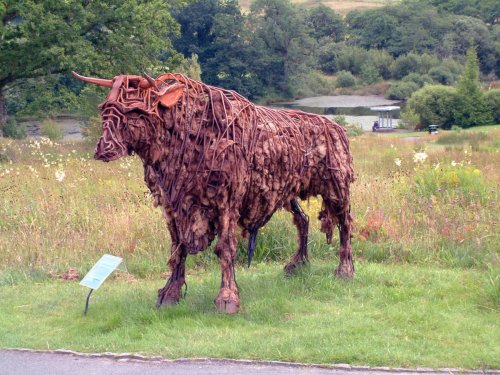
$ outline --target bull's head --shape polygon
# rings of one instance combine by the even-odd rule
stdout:
[[[172,107],[178,102],[184,91],[184,86],[177,83],[166,83],[160,77],[156,80],[148,76],[123,75],[117,76],[110,80],[105,79],[85,77],[73,72],[74,76],[82,81],[106,87],[111,89],[105,101],[99,105],[102,119],[102,134],[96,147],[95,159],[108,162],[130,154],[135,151],[141,145],[149,144],[155,126],[157,126],[161,120],[159,106],[167,109]]]

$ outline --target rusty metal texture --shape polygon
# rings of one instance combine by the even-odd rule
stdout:
[[[171,237],[171,256],[169,263],[172,273],[164,288],[159,290],[158,306],[177,302],[181,297],[181,288],[185,281],[185,261],[187,254],[205,250],[217,235],[216,253],[220,259],[222,275],[221,291],[215,301],[217,308],[230,313],[238,311],[240,302],[234,271],[236,255],[236,226],[242,227],[244,235],[250,233],[255,246],[256,231],[267,223],[276,210],[283,208],[291,212],[297,227],[299,248],[285,268],[286,273],[292,273],[296,267],[307,261],[308,218],[301,210],[297,200],[320,195],[323,201],[319,217],[328,242],[332,239],[334,226],[338,226],[340,237],[340,264],[335,273],[342,277],[352,277],[354,272],[351,244],[350,186],[354,179],[351,154],[345,129],[326,117],[295,110],[272,109],[256,105],[235,92],[207,85],[180,74],[164,74],[154,79],[148,76],[121,75],[109,80],[82,77],[75,74],[78,79],[112,88],[105,101],[100,106],[103,123],[103,134],[96,148],[96,159],[110,161],[136,152],[144,164],[145,181],[154,197],[155,206],[162,206]]]

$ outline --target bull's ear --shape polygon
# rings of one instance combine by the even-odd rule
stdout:
[[[174,106],[179,100],[182,95],[184,90],[184,86],[182,85],[176,85],[168,90],[163,94],[159,97],[159,100],[162,105],[168,108],[170,108]]]

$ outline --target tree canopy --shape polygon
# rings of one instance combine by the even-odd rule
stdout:
[[[4,104],[2,99],[5,88],[16,81],[68,72],[74,69],[86,74],[94,74],[112,76],[124,72],[139,73],[145,70],[158,70],[162,63],[159,59],[160,54],[173,53],[170,36],[178,31],[178,26],[170,14],[167,2],[160,0],[145,1],[141,0],[115,0],[97,1],[77,0],[55,1],[5,0],[0,3],[1,34],[0,41],[0,107]]]
[[[284,97],[329,90],[333,82],[341,83],[337,76],[349,77],[352,84],[375,84],[381,80],[398,80],[391,87],[406,97],[426,83],[455,84],[464,67],[466,50],[476,47],[481,78],[492,82],[500,76],[500,26],[498,17],[499,3],[494,0],[407,0],[376,8],[354,10],[344,17],[322,4],[306,9],[288,0],[254,0],[248,12],[242,13],[238,0],[64,0],[0,0],[0,125],[5,121],[5,94],[9,112],[22,114],[43,110],[75,110],[83,85],[67,76],[70,70],[77,70],[83,74],[110,77],[122,73],[139,74],[145,71],[154,74],[170,70],[189,72],[207,83],[235,90],[254,100],[267,97]]]

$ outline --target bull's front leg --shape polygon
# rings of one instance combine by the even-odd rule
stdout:
[[[171,256],[168,262],[168,264],[171,270],[171,274],[165,286],[158,291],[157,307],[168,306],[176,303],[180,300],[182,295],[181,291],[182,287],[185,283],[185,262],[187,255],[187,251],[184,245],[175,243],[173,242],[171,246]]]
[[[237,248],[237,242],[235,234],[237,222],[236,215],[231,215],[227,212],[220,217],[218,236],[219,236],[215,251],[220,260],[222,277],[220,291],[217,297],[214,301],[216,307],[219,311],[231,314],[239,311],[240,303],[239,292],[235,277],[235,267]]]

